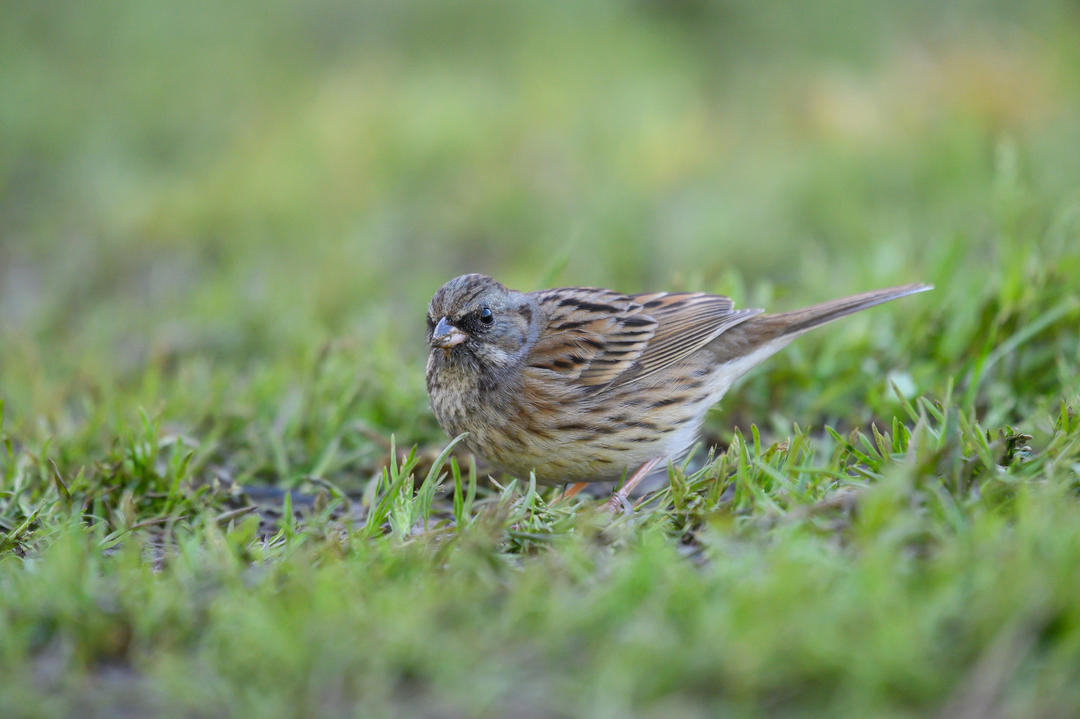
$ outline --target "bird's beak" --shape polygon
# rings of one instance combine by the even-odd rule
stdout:
[[[447,350],[454,346],[463,342],[467,339],[467,335],[463,332],[449,323],[445,317],[442,317],[433,332],[431,339],[431,345],[436,348]]]

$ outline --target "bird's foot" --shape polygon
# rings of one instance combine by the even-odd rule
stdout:
[[[610,497],[602,509],[616,515],[622,511],[633,514],[633,508],[629,500],[629,494],[652,470],[664,458],[658,457],[645,463],[629,478],[621,488]]]

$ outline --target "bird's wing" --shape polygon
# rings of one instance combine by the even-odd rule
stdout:
[[[642,306],[643,311],[657,321],[658,325],[655,335],[640,358],[632,374],[619,378],[620,382],[641,379],[664,369],[700,349],[730,328],[764,311],[759,309],[734,309],[732,301],[728,297],[699,293],[685,293],[679,294],[658,293],[646,295],[636,295],[631,298]]]
[[[660,371],[701,348],[725,330],[759,312],[755,310],[734,310],[730,299],[716,295],[659,293],[629,296],[607,290],[584,288],[563,288],[539,292],[535,296],[548,322],[530,353],[529,364],[533,369],[553,371],[572,383],[597,389],[646,377]]]

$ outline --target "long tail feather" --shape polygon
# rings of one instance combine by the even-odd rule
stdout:
[[[802,309],[788,312],[765,316],[760,319],[769,319],[775,326],[783,328],[783,334],[801,333],[818,326],[847,315],[896,299],[932,289],[931,285],[911,284],[902,286],[872,291],[826,302]]]
[[[785,346],[798,336],[813,328],[850,314],[896,299],[932,289],[931,285],[911,284],[863,293],[826,302],[798,310],[782,313],[757,315],[727,330],[710,343],[709,349],[715,353],[719,362],[724,363],[731,362],[754,356],[754,362],[744,362],[748,369]]]

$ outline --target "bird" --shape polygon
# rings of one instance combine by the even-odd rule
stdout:
[[[562,496],[571,497],[591,482],[627,479],[604,506],[615,513],[629,507],[628,494],[659,463],[681,459],[696,442],[706,416],[738,378],[809,330],[850,314],[932,288],[925,284],[910,284],[853,295],[793,311],[769,314],[759,309],[736,309],[729,297],[698,292],[627,294],[602,288],[568,287],[526,292],[508,289],[491,277],[473,273],[453,278],[437,290],[428,306],[426,384],[432,411],[442,429],[451,437],[463,436],[464,447],[497,469],[519,478],[533,476],[540,485],[571,485]]]

